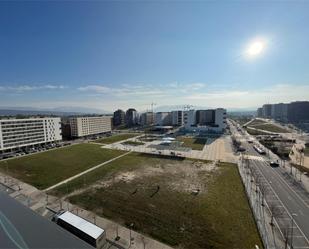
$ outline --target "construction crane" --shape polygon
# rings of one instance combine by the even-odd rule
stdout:
[[[152,102],[151,105],[152,114],[154,111],[154,106],[157,105],[156,103]]]
[[[190,110],[191,107],[193,107],[193,105],[184,105],[183,108],[184,111],[186,111]]]

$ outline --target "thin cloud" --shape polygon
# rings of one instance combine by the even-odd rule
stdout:
[[[87,92],[85,91],[90,91],[98,93],[107,93],[111,91],[111,89],[107,87],[99,85],[89,85],[87,86],[79,87],[78,90],[80,91]]]
[[[0,91],[11,92],[25,92],[41,90],[56,90],[65,89],[66,87],[62,85],[57,85],[47,84],[45,85],[27,85],[9,86],[0,86]]]

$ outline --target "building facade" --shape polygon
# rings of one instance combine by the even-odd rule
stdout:
[[[171,112],[172,120],[172,125],[175,126],[183,126],[184,122],[183,117],[183,111],[179,110],[181,111],[173,111]]]
[[[287,114],[287,118],[289,122],[294,123],[308,122],[309,120],[309,101],[298,101],[294,102],[291,102],[288,106]]]
[[[277,103],[279,104],[274,104],[272,105],[271,118],[275,119],[276,120],[283,121],[287,121],[287,117],[288,105],[283,103]]]
[[[112,121],[112,117],[108,116],[96,116],[92,117],[74,117],[70,118],[70,122],[71,132],[72,137],[80,137],[98,134],[111,132],[112,127],[111,125]]]
[[[62,140],[61,127],[61,122],[60,118],[56,117],[57,118],[38,118],[16,119],[4,119],[0,120],[0,151],[19,148],[41,144],[45,144],[48,143]]]
[[[171,112],[157,112],[155,115],[155,125],[164,126],[171,126],[172,124],[172,116]]]
[[[216,108],[218,109],[198,110],[193,110],[185,111],[184,114],[184,125],[185,129],[190,130],[202,131],[206,131],[223,132],[226,127],[226,110],[222,108]]]
[[[263,108],[263,117],[267,118],[271,118],[272,110],[272,105],[270,104],[264,104],[262,108]]]
[[[120,126],[125,124],[125,112],[123,110],[119,109],[115,111],[113,115],[113,122],[114,126]]]
[[[263,108],[258,108],[257,111],[257,117],[263,117]]]
[[[129,127],[135,126],[138,122],[137,123],[138,119],[138,115],[136,110],[132,108],[131,108],[126,111],[125,120],[126,126]]]
[[[285,103],[269,104],[263,105],[263,107],[258,109],[258,117],[269,118],[284,122],[298,123],[309,122],[309,101],[295,101],[297,102]],[[259,112],[262,108],[262,113]]]
[[[144,126],[152,125],[154,122],[154,113],[152,112],[144,112],[146,113],[142,113],[140,116],[140,124]]]

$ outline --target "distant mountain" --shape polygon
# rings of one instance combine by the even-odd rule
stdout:
[[[164,106],[159,106],[155,108],[154,107],[154,112],[165,112],[179,110],[184,110],[184,107],[187,105],[168,105]],[[194,110],[201,109],[211,109],[210,107],[194,106],[190,106],[190,109],[196,109]]]
[[[112,112],[97,109],[81,107],[64,107],[50,108],[42,109],[44,108],[23,107],[0,107],[0,116],[6,116],[27,115],[46,115],[67,116],[71,115],[92,114],[111,114]]]

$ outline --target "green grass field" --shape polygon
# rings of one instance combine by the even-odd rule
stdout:
[[[246,129],[249,134],[252,135],[256,136],[261,135],[268,135],[270,134],[262,131],[261,131],[253,129],[252,129],[249,127],[246,128]]]
[[[256,119],[252,121],[248,126],[252,126],[266,124],[267,122],[263,120]]]
[[[95,141],[95,142],[105,144],[110,144],[124,140],[135,137],[139,135],[141,135],[142,134],[132,133],[124,133],[126,134],[121,134],[113,135],[109,137],[96,140]]]
[[[182,137],[177,137],[177,140],[184,143],[183,144],[184,147],[188,147],[194,150],[202,150],[207,141],[207,138],[200,138]]]
[[[94,144],[80,144],[67,147],[61,148],[36,154],[10,160],[6,162],[0,162],[0,170],[20,180],[36,187],[39,189],[44,189],[96,165],[120,155],[125,152],[115,150],[103,149],[98,145]],[[7,173],[6,166],[8,166],[8,171]]]
[[[151,166],[157,168],[163,167],[165,173],[149,175],[127,181],[116,181],[108,186],[92,188],[82,193],[69,198],[71,202],[124,225],[134,224],[133,229],[141,232],[170,245],[181,248],[214,248],[218,249],[235,248],[253,248],[256,244],[262,249],[262,245],[252,215],[236,165],[232,164],[221,163],[218,170],[212,173],[202,171],[198,171],[197,175],[199,179],[201,188],[206,190],[197,195],[177,190],[185,186],[182,182],[188,179],[183,177],[184,169],[191,167],[187,160],[176,162],[176,172],[170,171],[170,159],[154,158],[131,154],[109,164],[110,169],[113,175],[120,167],[132,171],[137,170],[141,167]],[[178,186],[175,191],[173,183]],[[101,177],[108,173],[102,172]],[[198,180],[196,179],[189,184],[194,183]]]
[[[272,124],[262,124],[258,125],[255,125],[254,128],[259,129],[266,131],[277,133],[288,133],[289,131],[285,129]],[[250,128],[250,125],[249,126]]]

